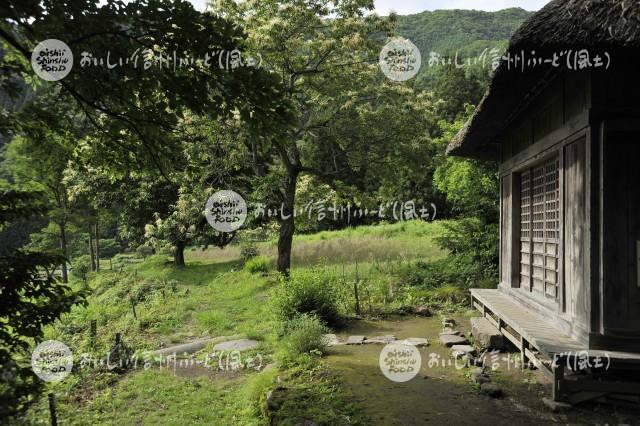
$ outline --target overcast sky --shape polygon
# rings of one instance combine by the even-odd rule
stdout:
[[[375,0],[376,7],[376,11],[379,15],[386,16],[392,9],[402,15],[417,13],[427,10],[446,9],[472,9],[490,11],[495,11],[512,7],[519,7],[531,11],[538,10],[550,0]],[[208,0],[190,0],[198,10],[203,10]]]

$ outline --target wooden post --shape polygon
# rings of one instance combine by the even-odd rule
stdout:
[[[97,334],[97,320],[91,320],[90,323],[90,344],[93,349],[95,346]]]
[[[89,244],[90,265],[90,271],[95,273],[96,269],[95,256],[93,240],[93,236],[91,227],[90,226],[89,233],[89,239],[88,246]]]
[[[51,426],[57,426],[57,417],[55,403],[55,397],[53,393],[49,393],[48,396],[49,408],[50,414]]]
[[[100,253],[99,236],[98,219],[98,215],[96,215],[96,221],[94,225],[95,241],[95,250],[96,268],[96,272],[100,272]]]
[[[131,305],[133,314],[135,319],[137,320],[138,319],[135,307],[135,303],[133,298],[130,298]]]
[[[354,280],[353,286],[355,301],[355,312],[358,317],[361,313],[360,310],[360,306],[358,290],[358,284],[357,280]]]
[[[358,265],[356,260],[355,267],[355,278],[353,287],[354,289],[355,305],[355,309],[356,315],[360,316],[361,315],[360,302],[359,300],[358,285],[359,278],[358,273]]]
[[[553,401],[558,402],[562,402],[562,392],[563,394],[562,384],[564,377],[564,357],[554,358],[551,368],[552,368],[553,378],[552,395]]]

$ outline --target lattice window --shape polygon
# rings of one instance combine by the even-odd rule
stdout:
[[[529,288],[530,284],[530,278],[531,226],[531,197],[530,193],[531,181],[531,174],[529,170],[521,173],[521,188],[520,192],[521,196],[520,205],[520,254],[520,283],[522,288]]]
[[[521,173],[520,210],[520,281],[521,287],[557,298],[558,294],[559,240],[560,236],[559,221],[559,158],[554,159],[532,168]]]

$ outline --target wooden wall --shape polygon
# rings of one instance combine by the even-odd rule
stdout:
[[[590,311],[591,305],[589,281],[587,275],[588,252],[587,247],[588,242],[587,203],[586,136],[565,146],[563,161],[564,171],[563,175],[564,197],[563,219],[564,223],[563,252],[563,260],[564,288],[562,292],[562,310],[572,317],[578,320],[575,325],[585,333],[590,332]]]
[[[589,157],[592,141],[589,127],[590,79],[588,73],[570,73],[556,78],[519,113],[501,139],[501,217],[500,272],[501,288],[528,308],[538,311],[564,331],[587,343],[592,328],[591,317],[592,294],[590,270],[591,262],[589,244],[591,233],[589,207],[592,203],[590,186]],[[520,200],[520,172],[558,155],[560,167],[560,227],[558,279],[559,293],[557,298],[527,289],[519,288],[520,246],[520,212],[518,208]]]
[[[603,250],[603,320],[604,334],[640,337],[640,283],[638,279],[638,241],[640,241],[640,167],[637,162],[640,157],[640,132],[611,132],[605,134],[602,147],[603,157],[603,202],[602,206],[603,224],[602,240]]]

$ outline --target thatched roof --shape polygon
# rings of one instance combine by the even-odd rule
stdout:
[[[635,0],[553,0],[522,24],[510,40],[508,51],[512,53],[534,50],[539,53],[547,53],[570,49],[603,49],[620,50],[639,49],[636,53],[640,53],[640,2]],[[520,111],[535,95],[561,69],[548,66],[531,68],[523,70],[508,70],[505,62],[501,62],[488,89],[472,117],[450,143],[447,150],[447,154],[483,159],[497,159],[499,149],[496,139],[514,117],[516,111]]]

